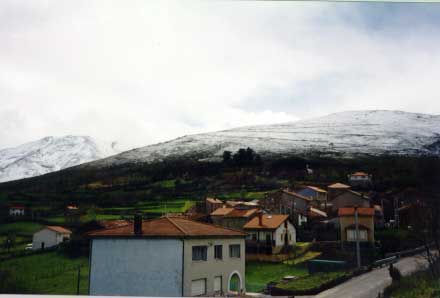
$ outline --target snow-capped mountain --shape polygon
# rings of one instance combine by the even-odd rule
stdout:
[[[115,143],[107,143],[95,140],[87,136],[65,136],[63,137],[48,137],[21,145],[17,147],[0,150],[0,182],[3,182],[36,176],[63,169],[106,157],[116,154],[120,152],[115,147]]]
[[[104,166],[128,163],[149,162],[174,157],[195,156],[201,159],[211,159],[220,158],[225,150],[234,152],[240,148],[251,147],[262,156],[299,154],[306,155],[313,152],[329,155],[337,155],[352,156],[358,154],[369,154],[373,155],[384,154],[440,154],[440,116],[434,115],[410,113],[398,111],[376,110],[372,111],[351,111],[337,113],[322,117],[281,124],[250,126],[215,132],[185,136],[166,142],[148,146],[124,152],[114,156],[88,164],[92,166]]]

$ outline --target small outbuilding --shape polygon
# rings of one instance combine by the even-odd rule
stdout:
[[[12,216],[16,217],[20,216],[24,216],[25,214],[25,207],[22,205],[13,205],[9,207],[9,215]]]
[[[46,226],[34,234],[33,237],[32,249],[35,250],[43,249],[53,247],[58,245],[65,241],[69,240],[72,233],[71,231],[63,227],[59,226]]]

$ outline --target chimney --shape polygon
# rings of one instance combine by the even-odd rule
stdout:
[[[259,212],[258,213],[258,218],[259,226],[263,226],[263,212],[261,211]]]
[[[134,215],[134,234],[137,235],[141,235],[142,233],[142,214],[138,213]]]

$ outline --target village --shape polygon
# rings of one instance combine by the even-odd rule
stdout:
[[[413,236],[420,224],[420,216],[426,211],[425,194],[410,188],[392,192],[381,193],[370,190],[374,182],[374,174],[362,172],[348,173],[346,181],[339,181],[326,185],[316,183],[300,184],[268,192],[263,198],[247,200],[240,198],[226,200],[214,197],[208,197],[194,204],[183,212],[165,212],[157,218],[147,218],[139,211],[132,216],[124,219],[99,220],[82,226],[78,224],[82,213],[76,204],[65,206],[63,224],[40,225],[32,234],[32,242],[19,241],[20,237],[28,240],[20,232],[16,234],[3,230],[1,237],[3,244],[0,256],[4,262],[12,262],[17,259],[53,253],[62,250],[71,255],[79,255],[86,250],[87,259],[83,259],[83,264],[71,269],[74,276],[78,272],[73,282],[72,294],[140,296],[243,296],[254,293],[277,296],[313,295],[342,283],[356,276],[395,262],[403,251],[407,255],[418,253],[425,243]],[[10,205],[7,216],[11,225],[22,222],[25,217],[28,223],[32,223],[33,212],[24,205]]]

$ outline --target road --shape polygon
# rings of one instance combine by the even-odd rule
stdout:
[[[386,287],[390,285],[392,281],[387,267],[384,268],[376,269],[368,273],[359,276],[328,290],[324,291],[317,295],[311,297],[318,298],[376,298],[380,292],[382,292]],[[407,257],[400,260],[394,265],[398,268],[403,275],[408,275],[423,268],[427,268],[428,262],[422,255],[415,255],[417,256]]]

